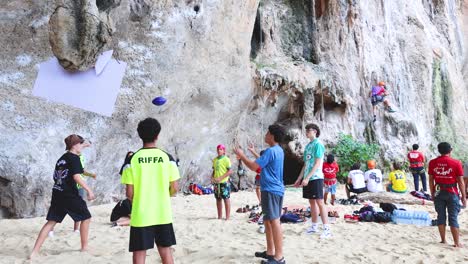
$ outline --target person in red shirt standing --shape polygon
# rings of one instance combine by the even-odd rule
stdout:
[[[459,190],[461,190],[461,201],[464,207],[466,207],[466,194],[463,179],[463,170],[461,162],[450,157],[452,149],[449,143],[443,142],[438,144],[438,150],[441,155],[429,162],[429,180],[430,190],[434,203],[435,209],[438,215],[437,220],[438,227],[441,239],[441,243],[446,243],[445,237],[446,227],[446,220],[447,216],[446,211],[448,211],[448,221],[453,238],[455,247],[460,247],[462,246],[459,241],[459,232],[458,215],[460,208]]]
[[[409,160],[410,164],[410,170],[413,176],[415,189],[417,191],[419,191],[419,178],[421,178],[424,193],[425,192],[427,192],[427,188],[426,177],[424,166],[425,158],[423,154],[419,150],[418,152],[419,146],[418,144],[413,144],[412,148],[413,150],[408,153],[407,156]]]
[[[323,163],[322,171],[324,175],[324,188],[325,192],[324,195],[324,203],[327,204],[328,193],[331,193],[331,205],[334,205],[336,191],[336,187],[337,183],[336,175],[339,171],[339,167],[337,163],[335,162],[334,157],[332,154],[328,154],[330,155],[327,155],[326,162]]]
[[[255,184],[255,190],[260,205],[261,203],[261,196],[260,183],[261,167],[260,167],[256,169]],[[264,150],[261,151],[260,154],[257,153],[253,144],[254,143],[249,143],[248,148],[248,149],[256,159],[260,157],[264,152]]]

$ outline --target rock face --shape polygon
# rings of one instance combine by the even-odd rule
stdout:
[[[295,103],[299,109],[305,108],[302,119],[304,123],[317,122],[329,133],[322,134],[325,141],[332,143],[338,130],[349,132],[359,138],[367,138],[380,143],[385,150],[385,157],[392,158],[398,156],[404,146],[408,146],[413,142],[418,142],[426,147],[439,139],[460,143],[466,142],[466,128],[463,124],[466,119],[467,107],[466,103],[467,87],[461,72],[466,49],[461,31],[461,1],[419,1],[408,3],[401,1],[374,2],[370,1],[334,1],[318,0],[292,2],[264,1],[259,10],[256,32],[259,36],[252,45],[257,66],[262,69],[256,71],[265,90],[288,91],[274,95],[288,98],[286,105],[277,107],[277,113],[291,108],[291,94],[305,99]],[[381,80],[386,81],[391,93],[390,100],[399,109],[398,113],[390,114],[380,110],[377,123],[372,124],[371,106],[368,99],[369,88]],[[284,85],[276,85],[278,79],[283,79]],[[302,69],[311,68],[314,75]],[[453,100],[456,93],[459,100]],[[267,72],[273,72],[269,78]],[[275,85],[270,85],[272,79]]]
[[[182,187],[187,182],[208,183],[211,170],[210,160],[215,157],[215,146],[220,143],[231,146],[252,141],[260,148],[265,148],[263,137],[268,125],[278,122],[288,127],[289,141],[283,145],[288,155],[286,178],[294,178],[301,166],[300,157],[306,140],[303,131],[304,124],[315,122],[322,128],[322,140],[332,147],[339,132],[351,134],[358,139],[376,142],[382,146],[381,159],[402,158],[408,147],[417,142],[430,158],[434,151],[435,143],[444,140],[451,142],[457,150],[463,149],[467,142],[467,48],[466,33],[468,29],[466,3],[457,0],[389,1],[317,0],[313,1],[245,0],[169,0],[73,1],[72,8],[57,8],[57,2],[14,0],[0,7],[1,54],[0,59],[0,206],[12,217],[28,217],[46,213],[50,199],[54,163],[64,151],[63,139],[69,134],[77,133],[92,140],[93,146],[85,152],[86,169],[98,173],[97,181],[87,180],[98,196],[96,203],[110,202],[112,196],[121,194],[118,171],[126,151],[139,149],[140,143],[136,131],[138,121],[148,116],[156,117],[164,126],[157,144],[181,160]],[[37,71],[34,65],[52,56],[48,38],[64,42],[51,47],[53,52],[73,69],[79,69],[78,65],[92,65],[99,48],[108,45],[114,49],[116,58],[127,62],[128,66],[113,116],[109,118],[34,97],[31,92]],[[385,80],[392,94],[389,98],[399,111],[393,114],[385,113],[380,105],[376,123],[372,122],[371,107],[368,96],[370,86],[381,80]],[[164,106],[156,107],[150,101],[157,96],[163,96],[169,100]],[[110,46],[110,27],[101,25],[110,17],[116,22]],[[76,34],[84,29],[85,35]]]
[[[50,17],[49,24],[49,39],[52,51],[64,68],[70,71],[84,71],[94,66],[98,55],[111,45],[111,36],[113,31],[112,27],[112,23],[108,13],[113,8],[119,5],[120,0],[103,0],[99,1],[91,0],[58,0],[56,8]]]

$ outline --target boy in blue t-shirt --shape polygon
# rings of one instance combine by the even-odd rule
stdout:
[[[320,213],[323,225],[323,233],[321,234],[321,238],[327,238],[331,236],[330,229],[328,225],[328,216],[323,201],[324,175],[322,171],[323,161],[325,149],[323,144],[319,141],[320,131],[319,127],[315,124],[308,124],[306,127],[306,135],[310,140],[304,151],[304,160],[305,164],[294,185],[296,187],[303,186],[303,198],[308,199],[310,205],[312,226],[306,230],[306,234],[318,233],[318,213]]]
[[[265,226],[265,230],[267,242],[267,250],[262,252],[255,252],[255,256],[266,259],[263,263],[285,263],[282,244],[282,231],[280,223],[280,219],[282,208],[284,192],[283,173],[284,151],[279,145],[285,134],[284,129],[278,125],[272,125],[268,127],[268,131],[265,136],[265,141],[270,147],[258,158],[255,161],[248,159],[240,147],[236,147],[234,151],[249,169],[255,171],[259,168],[261,168],[260,186],[261,190],[261,200],[262,210],[264,214],[263,218]]]

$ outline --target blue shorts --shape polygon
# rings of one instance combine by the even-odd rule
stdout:
[[[448,213],[448,218],[449,226],[452,227],[459,228],[458,220],[458,216],[461,207],[459,198],[457,194],[452,193],[442,190],[434,199],[434,203],[435,209],[437,213],[437,221],[438,225],[446,225],[447,211]]]
[[[261,191],[261,201],[263,214],[263,219],[266,220],[273,220],[278,219],[281,217],[283,201],[283,196],[277,195],[269,192],[263,191]]]
[[[325,193],[337,194],[336,193],[337,184],[336,183],[332,185],[324,185],[324,189]]]
[[[371,102],[373,106],[377,105],[379,103],[384,101],[385,96],[381,95],[373,95],[371,99]]]

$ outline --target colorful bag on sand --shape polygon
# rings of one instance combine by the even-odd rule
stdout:
[[[411,191],[410,194],[415,197],[418,198],[431,201],[432,199],[431,195],[423,192],[417,191]]]
[[[393,211],[397,209],[397,208],[394,204],[390,203],[380,203],[380,208],[384,211],[386,212],[393,213]]]
[[[303,222],[303,221],[298,215],[291,213],[286,213],[281,216],[280,221],[283,223],[294,223]]]
[[[190,183],[192,184],[189,185],[189,189],[192,194],[203,195],[203,192],[197,184]]]
[[[359,213],[362,213],[367,211],[374,212],[374,210],[372,206],[366,206],[362,207],[359,211]]]
[[[211,194],[213,193],[213,189],[209,187],[202,187],[199,189],[201,189],[203,194]]]
[[[388,212],[377,212],[373,214],[375,222],[380,223],[387,223],[392,221],[392,214]]]
[[[365,211],[361,213],[360,212],[359,219],[360,221],[367,222],[373,222],[375,220],[374,217],[374,213],[371,211]]]

